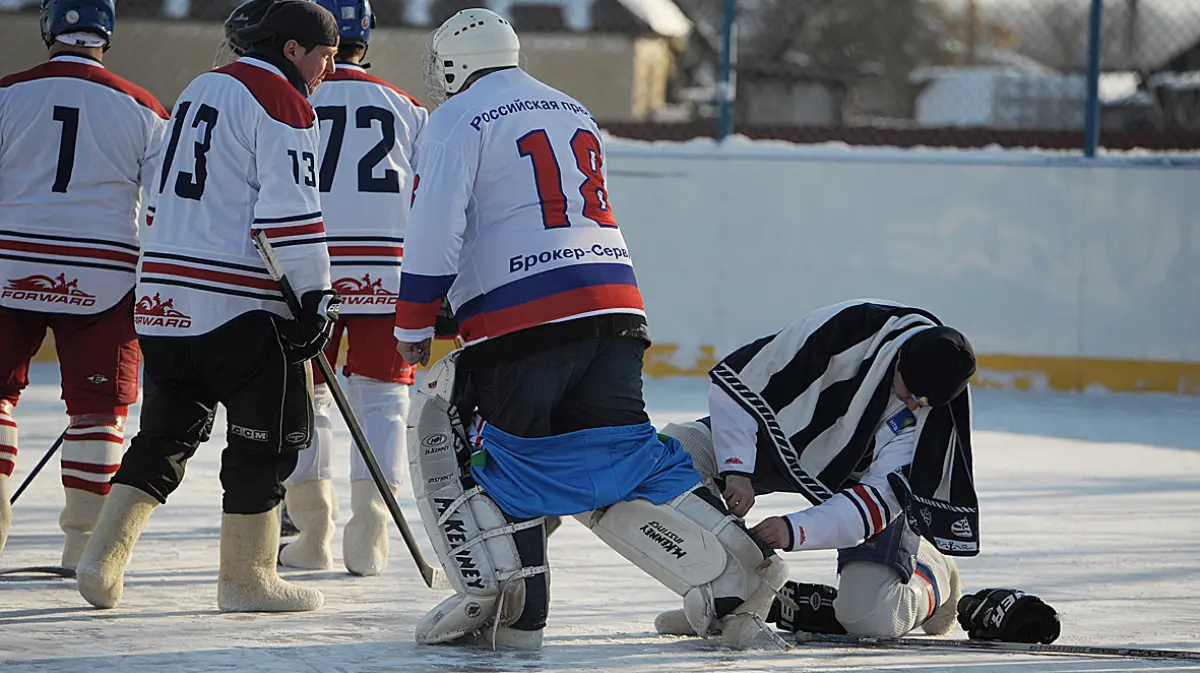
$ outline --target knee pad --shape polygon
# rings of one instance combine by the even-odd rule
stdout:
[[[688,492],[660,506],[643,499],[619,502],[605,509],[581,514],[575,517],[617,552],[683,598],[685,616],[698,635],[713,634],[716,620],[757,594],[769,583],[769,596],[782,585],[785,577],[776,572],[783,565],[772,555],[769,561],[749,534],[733,516],[719,511],[694,492]]]
[[[678,424],[672,423],[661,429],[660,433],[674,438],[680,441],[686,453],[690,455],[694,466],[701,475],[703,484],[720,499],[721,491],[717,488],[714,480],[718,473],[712,435],[708,427],[699,422],[686,422]]]
[[[289,487],[308,482],[332,477],[331,460],[333,449],[333,438],[332,415],[334,411],[334,399],[327,385],[323,384],[314,385],[313,396],[314,430],[309,446],[297,452],[296,466],[285,481],[285,485]]]
[[[846,564],[841,573],[838,594],[834,601],[834,608],[837,619],[850,635],[882,637],[898,637],[907,633],[917,625],[919,619],[917,598],[904,583],[897,571],[885,565],[869,562],[852,562]]]
[[[347,396],[386,478],[393,487],[402,483],[406,459],[406,430],[405,425],[409,409],[409,384],[381,381],[358,375],[348,377]],[[351,450],[351,481],[371,478],[365,463],[357,450]]]
[[[77,489],[105,496],[110,490],[109,481],[120,465],[124,440],[125,416],[113,413],[72,414],[64,439],[61,457],[61,478],[64,487]]]
[[[548,566],[523,567],[513,533],[542,525],[542,518],[512,524],[486,493],[464,476],[459,462],[470,453],[461,427],[457,422],[457,413],[448,401],[453,382],[453,354],[435,364],[428,374],[413,413],[414,424],[409,428],[412,450],[409,461],[414,494],[423,523],[438,558],[455,592],[419,621],[416,628],[416,642],[427,644],[448,641],[489,628],[510,625],[520,617],[524,596],[524,578],[548,572]]]
[[[862,561],[846,563],[842,569],[838,595],[833,606],[839,621],[851,635],[885,637],[899,637],[924,624],[944,605],[952,601],[957,604],[957,574],[951,561],[922,539],[918,549],[915,572],[906,584],[898,571],[886,565]]]

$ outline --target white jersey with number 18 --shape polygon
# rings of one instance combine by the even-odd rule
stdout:
[[[342,315],[389,314],[395,310],[404,238],[409,218],[413,180],[412,155],[414,141],[426,123],[428,113],[406,92],[352,64],[341,63],[310,98],[321,128],[319,182],[334,288],[343,299]]]
[[[569,97],[516,68],[488,74],[435,110],[417,143],[416,158],[419,179],[407,241],[408,258],[402,275],[395,331],[401,341],[416,342],[432,336],[436,314],[447,292],[464,339],[471,345],[536,326],[607,314],[645,315],[629,252],[608,202],[602,141],[599,129],[587,109]]]

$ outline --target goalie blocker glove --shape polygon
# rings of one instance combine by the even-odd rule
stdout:
[[[303,295],[300,301],[301,307],[300,315],[293,319],[279,322],[279,330],[284,340],[289,362],[294,364],[312,359],[324,350],[331,338],[334,325],[337,321],[341,303],[340,297],[333,290],[311,290]]]
[[[957,605],[958,622],[972,640],[987,640],[1008,642],[1049,644],[1055,641],[1060,633],[1060,624],[1056,611],[1037,597],[1012,589],[984,589],[974,594],[962,597]]]

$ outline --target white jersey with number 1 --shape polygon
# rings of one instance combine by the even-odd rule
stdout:
[[[103,312],[122,300],[133,288],[139,249],[137,218],[142,180],[149,182],[167,122],[167,113],[151,93],[107,71],[101,63],[81,55],[60,53],[41,65],[0,79],[0,307],[39,312],[89,315]]]
[[[426,123],[428,114],[411,95],[355,65],[338,63],[336,72],[329,76],[310,98],[321,128],[319,182],[334,288],[343,299],[342,315],[389,314],[395,310],[404,238],[409,218],[413,180],[412,156],[414,141]]]

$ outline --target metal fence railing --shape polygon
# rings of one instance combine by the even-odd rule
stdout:
[[[1080,146],[1090,117],[1102,134],[1126,145],[1131,135],[1161,147],[1195,148],[1200,125],[1200,2],[1185,0],[855,0],[679,0],[690,7],[698,23],[721,27],[729,4],[737,5],[734,119],[745,128],[781,124],[892,129],[945,129],[948,137],[972,129],[991,129],[1004,136],[1063,131],[1078,132]],[[1088,67],[1092,48],[1099,66],[1093,74]]]
[[[669,45],[668,68],[634,63],[629,79],[641,98],[626,118],[612,118],[629,134],[650,138],[717,134],[723,100],[733,132],[798,140],[831,139],[861,144],[1026,145],[1082,148],[1089,116],[1097,124],[1100,146],[1164,149],[1200,149],[1200,0],[658,0],[372,0],[382,26],[429,30],[459,9],[485,4],[511,18],[521,34],[620,34],[631,40],[662,39]],[[120,0],[118,17],[210,23],[223,20],[238,0]],[[593,73],[575,78],[569,93],[581,98],[602,80]],[[0,11],[37,12],[37,0],[0,0]],[[1089,36],[1097,35],[1098,72],[1089,78]],[[722,38],[727,17],[734,17],[728,51]],[[722,86],[724,54],[730,54],[729,86]],[[168,55],[152,64],[163,69],[177,67]],[[1091,31],[1095,5],[1102,9],[1102,20]],[[649,52],[634,50],[634,60]]]

